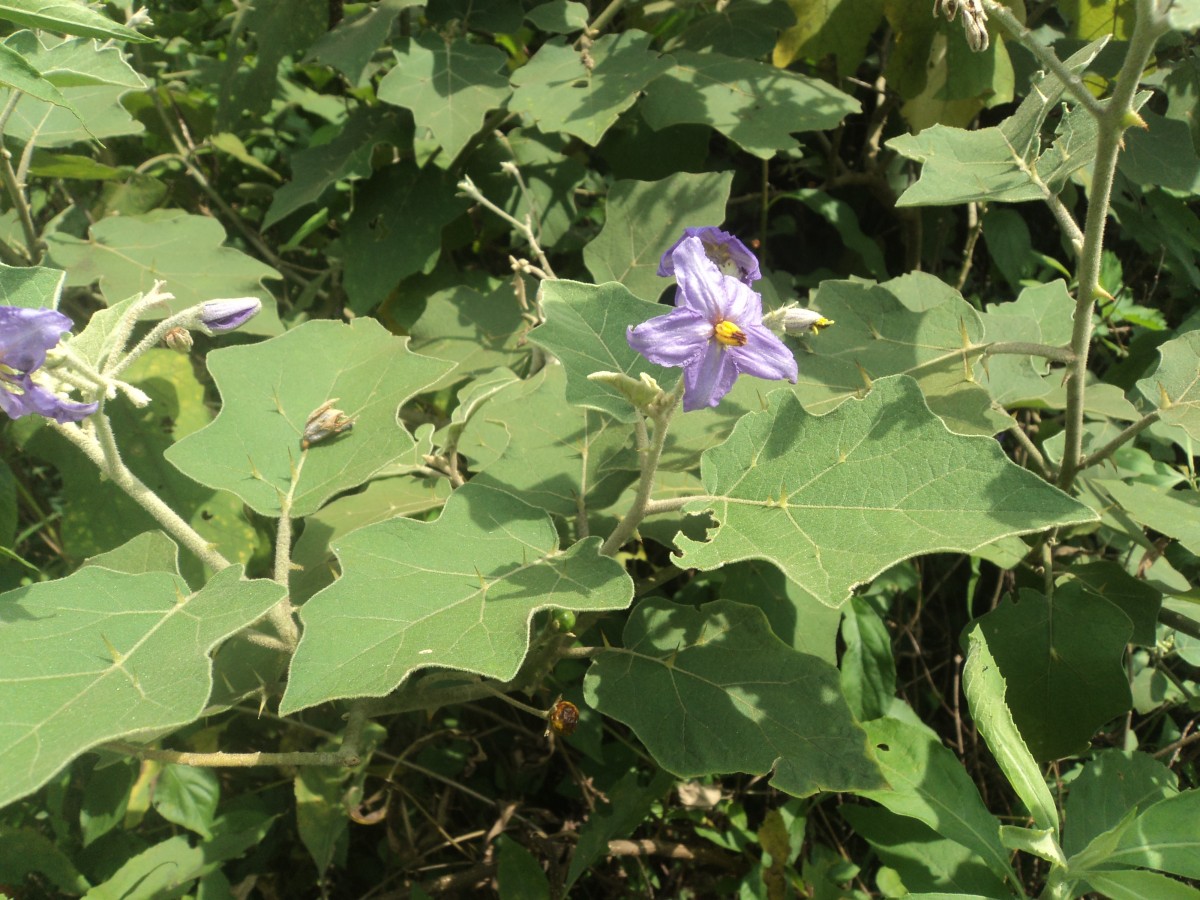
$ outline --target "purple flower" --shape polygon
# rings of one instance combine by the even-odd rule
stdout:
[[[13,419],[32,413],[54,419],[58,422],[79,421],[97,410],[97,403],[80,403],[63,399],[32,380],[32,374],[44,364],[47,352],[58,344],[63,333],[71,330],[72,322],[68,317],[54,310],[6,306],[0,306],[0,408]]]
[[[733,277],[748,285],[761,278],[761,274],[756,256],[737,238],[724,231],[712,226],[686,228],[683,237],[664,253],[657,272],[659,276],[669,277],[675,274],[674,254],[683,242],[691,238],[698,238],[702,243],[707,257],[715,264],[722,274]]]
[[[672,262],[678,282],[674,311],[627,329],[628,345],[654,363],[669,367],[683,367],[684,388],[683,407],[685,412],[716,404],[731,388],[739,373],[767,379],[797,381],[797,364],[790,350],[762,324],[762,298],[738,279],[722,274],[707,254],[701,237],[687,235],[673,251]]]
[[[204,304],[200,313],[200,325],[212,333],[223,333],[237,329],[260,311],[262,305],[259,299],[252,297],[211,301]]]

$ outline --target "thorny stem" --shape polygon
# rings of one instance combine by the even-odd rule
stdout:
[[[681,377],[671,394],[667,395],[661,408],[653,414],[654,434],[649,444],[641,453],[642,457],[637,492],[629,510],[602,545],[600,554],[612,557],[632,535],[646,515],[654,485],[654,478],[666,439],[670,421],[679,403],[683,390],[683,381]]]
[[[30,261],[37,262],[41,255],[43,244],[38,235],[29,205],[24,193],[24,187],[12,166],[11,154],[6,148],[0,147],[0,175],[20,220]]]
[[[1078,265],[1078,284],[1071,343],[1075,358],[1068,368],[1065,445],[1058,481],[1059,488],[1069,491],[1080,468],[1081,461],[1087,366],[1093,329],[1094,304],[1099,291],[1103,242],[1116,166],[1124,130],[1137,119],[1132,103],[1141,75],[1159,36],[1167,30],[1164,16],[1157,8],[1156,0],[1138,0],[1136,22],[1124,62],[1116,78],[1113,94],[1096,115],[1098,124],[1097,147],[1084,232],[1084,242]]]
[[[1078,466],[1081,470],[1094,466],[1110,457],[1117,450],[1159,419],[1161,414],[1159,410],[1155,410],[1127,427],[1114,438],[1097,450],[1083,458]]]
[[[1019,423],[1015,423],[1008,430],[1013,437],[1026,453],[1029,461],[1033,464],[1043,478],[1049,479],[1052,472],[1043,455]]]
[[[1042,66],[1056,75],[1082,106],[1088,109],[1095,117],[1100,118],[1104,113],[1104,105],[1093,96],[1079,77],[1068,69],[1052,50],[1036,38],[1031,31],[1020,22],[1007,7],[994,0],[983,0],[983,4],[991,17],[995,18],[1010,35],[1030,51]]]
[[[299,461],[294,468],[287,493],[280,497],[280,510],[276,536],[273,579],[287,590],[291,571],[292,513],[295,492],[308,452],[303,450]],[[294,650],[299,640],[299,632],[295,617],[295,608],[288,593],[283,598],[268,612],[267,617],[289,648]]]
[[[118,454],[108,419],[102,410],[89,419],[95,426],[99,439],[89,436],[78,425],[47,422],[51,427],[77,447],[110,479],[153,517],[175,538],[206,565],[215,571],[221,571],[232,564],[130,471]]]

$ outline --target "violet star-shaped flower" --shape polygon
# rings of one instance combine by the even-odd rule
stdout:
[[[744,284],[749,285],[762,278],[757,257],[736,237],[718,228],[711,226],[685,228],[684,236],[663,254],[657,274],[664,277],[675,275],[674,253],[683,241],[696,237],[702,242],[706,255],[724,275],[735,277]]]
[[[731,389],[739,373],[767,379],[797,381],[798,369],[793,353],[762,324],[762,305],[760,296],[736,278],[722,274],[707,254],[701,238],[687,235],[675,246],[672,261],[678,284],[674,311],[627,329],[628,345],[652,362],[669,367],[683,367],[684,388],[683,409],[689,411],[715,405]]]
[[[68,317],[54,310],[6,306],[0,306],[0,406],[7,415],[15,419],[31,413],[51,418],[60,423],[80,420],[96,411],[97,403],[79,403],[61,398],[32,379],[32,374],[44,365],[47,352],[58,344],[63,333],[71,330],[72,322]]]

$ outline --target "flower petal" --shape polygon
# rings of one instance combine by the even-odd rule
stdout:
[[[95,412],[98,407],[97,403],[81,403],[64,399],[58,396],[44,387],[35,383],[27,376],[5,378],[6,382],[20,387],[22,393],[13,393],[0,384],[0,406],[11,418],[16,419],[28,414],[35,414],[50,418],[60,423],[79,421]]]
[[[713,324],[727,317],[725,308],[728,304],[726,279],[707,256],[699,238],[688,237],[681,241],[674,253],[675,272],[679,285],[675,302],[676,308],[689,308],[702,315]]]
[[[689,309],[681,308],[627,329],[627,341],[632,349],[656,364],[669,367],[683,366],[703,352],[712,337],[713,329],[711,322]]]
[[[204,303],[200,313],[200,324],[212,333],[222,333],[237,329],[260,311],[263,305],[257,297],[240,298],[211,301]]]
[[[781,340],[768,330],[760,325],[743,327],[748,339],[745,345],[727,348],[727,352],[739,373],[772,380],[788,380],[795,383],[798,376],[798,367],[793,353]]]
[[[722,262],[732,265],[736,272],[724,272],[732,275],[748,285],[761,278],[761,274],[757,258],[749,248],[736,237],[714,226],[686,227],[683,237],[663,254],[657,275],[669,277],[675,273],[674,252],[681,242],[689,237],[696,237],[701,240],[709,259],[718,265],[719,271]]]
[[[71,330],[72,322],[68,317],[54,310],[6,306],[0,306],[0,363],[23,373],[30,373],[44,364],[46,352],[58,344],[63,333]]]
[[[726,349],[714,341],[710,343],[703,354],[684,367],[684,387],[683,408],[685,412],[707,407],[714,407],[731,389],[738,375],[738,371]]]
[[[724,309],[725,317],[744,329],[761,324],[763,316],[761,296],[756,292],[746,285],[731,278],[726,277],[723,287],[727,298]]]

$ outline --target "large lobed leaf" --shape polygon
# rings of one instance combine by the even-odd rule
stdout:
[[[260,617],[284,595],[283,587],[267,580],[245,581],[239,565],[216,574],[203,589],[193,594],[178,575],[159,571],[131,574],[89,565],[67,578],[19,589],[0,596],[0,619],[5,637],[5,651],[0,660],[0,807],[37,789],[73,758],[101,743],[145,731],[174,728],[195,720],[205,707],[212,686],[210,650],[220,642]]]
[[[650,597],[637,605],[625,628],[622,648],[608,648],[594,660],[585,680],[585,700],[600,711],[629,725],[661,766],[681,777],[737,772],[772,775],[772,786],[800,797],[822,790],[840,791],[878,789],[884,784],[861,727],[854,719],[839,688],[837,668],[824,660],[792,649],[773,634],[761,609],[721,599],[697,609]]]
[[[331,321],[310,321],[283,335],[255,345],[226,348],[208,354],[208,367],[223,399],[222,409],[210,425],[170,447],[165,457],[195,481],[232,492],[263,515],[279,516],[284,496],[292,495],[291,515],[306,516],[335,494],[360,484],[413,446],[413,439],[397,420],[398,406],[427,387],[448,370],[450,364],[411,353],[406,339],[391,335],[373,319],[357,319],[349,325]],[[336,400],[335,407],[356,418],[353,430],[313,445],[303,453],[300,445],[308,417],[325,403]]]
[[[711,512],[718,523],[706,544],[679,537],[683,566],[710,569],[741,559],[762,558],[781,566],[787,576],[828,604],[839,605],[856,585],[865,583],[894,563],[924,553],[947,551],[968,552],[1002,537],[1095,520],[1093,511],[1010,461],[992,438],[953,435],[929,410],[916,383],[905,375],[878,380],[865,399],[848,401],[819,419],[805,412],[791,392],[777,391],[768,396],[768,409],[742,417],[727,442],[703,454],[701,472],[709,497],[687,505],[688,513]]]
[[[436,522],[426,523],[400,518],[362,528],[333,542],[344,575],[301,607],[304,633],[292,662],[287,690],[279,708],[287,714],[331,699],[387,695],[417,669],[436,665],[502,680],[515,676],[529,647],[531,622],[536,611],[549,608],[598,611],[624,609],[633,597],[632,583],[618,562],[599,555],[599,538],[589,538],[559,552],[558,534],[548,514],[504,492],[469,482],[452,495]]]

